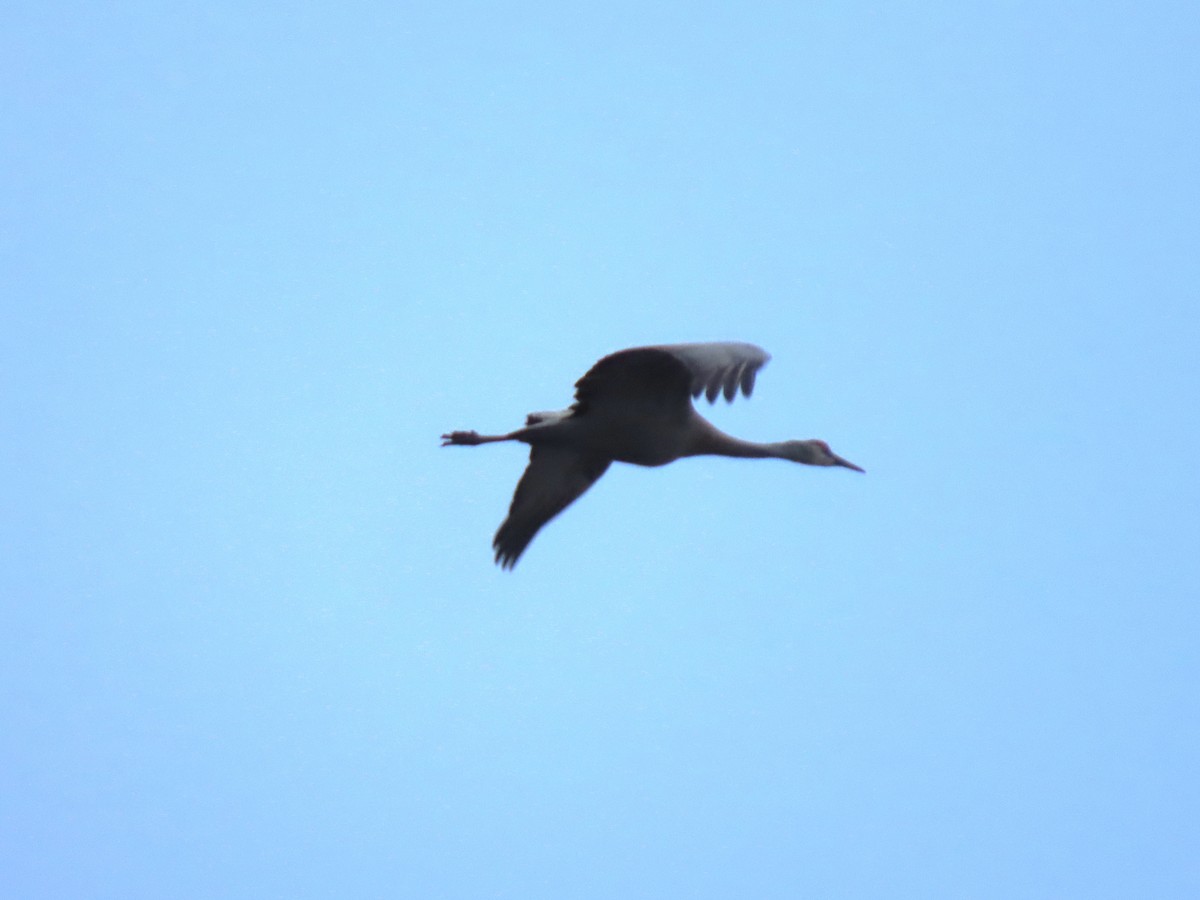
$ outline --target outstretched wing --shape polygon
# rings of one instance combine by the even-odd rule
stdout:
[[[711,404],[722,391],[726,400],[732,402],[740,388],[745,397],[751,396],[757,373],[771,358],[763,349],[752,344],[740,342],[717,342],[667,345],[654,348],[672,354],[687,367],[691,376],[690,393],[694,398],[703,393]]]
[[[572,408],[577,414],[598,403],[620,401],[628,407],[633,404],[682,405],[703,393],[711,403],[722,393],[731,402],[740,389],[748,398],[752,393],[757,372],[771,358],[764,350],[752,344],[736,342],[666,345],[634,348],[613,353],[597,362],[576,384],[576,401]]]
[[[493,540],[496,562],[506,569],[512,569],[539,529],[584,493],[608,468],[611,461],[582,455],[568,448],[536,444],[531,450],[530,461],[516,488],[508,516],[499,528]]]

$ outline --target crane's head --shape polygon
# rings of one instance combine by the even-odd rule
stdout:
[[[864,474],[865,470],[834,453],[826,442],[815,439],[810,440],[795,440],[783,442],[782,447],[785,458],[798,462],[810,465],[823,466],[841,466]]]

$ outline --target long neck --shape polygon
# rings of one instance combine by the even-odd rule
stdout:
[[[697,416],[698,427],[695,426],[686,456],[705,455],[715,455],[742,458],[790,458],[781,442],[772,442],[762,443],[743,440],[721,431],[701,417]]]

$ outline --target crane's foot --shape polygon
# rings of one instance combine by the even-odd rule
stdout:
[[[471,430],[469,431],[455,431],[441,436],[443,442],[441,446],[461,445],[472,446],[480,444],[484,442],[484,438],[475,431]]]

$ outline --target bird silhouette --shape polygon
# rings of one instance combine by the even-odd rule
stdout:
[[[742,440],[720,431],[696,411],[691,399],[704,394],[711,404],[722,394],[731,402],[739,391],[750,397],[758,370],[771,358],[760,347],[740,341],[653,346],[626,349],[601,358],[576,384],[575,402],[563,411],[529,413],[524,427],[503,435],[481,435],[474,431],[455,431],[442,435],[443,446],[468,446],[515,440],[531,445],[530,462],[518,484],[508,514],[492,540],[497,564],[512,569],[537,532],[599,479],[614,461],[654,467],[688,456],[711,455],[745,458],[778,458],[815,466],[839,466],[863,473],[863,469],[832,452],[826,442],[816,439],[761,443]]]

